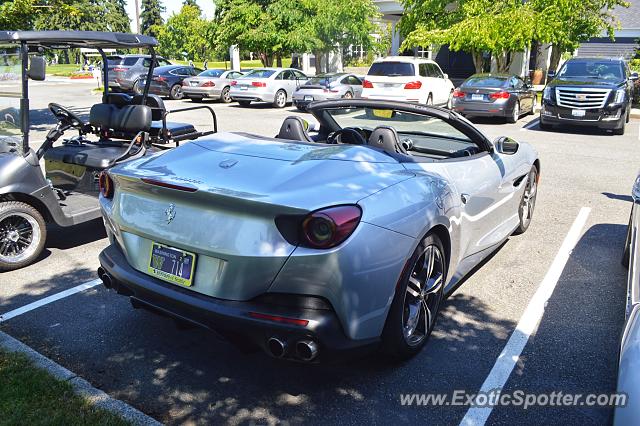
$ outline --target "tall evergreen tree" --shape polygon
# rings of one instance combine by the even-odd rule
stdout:
[[[157,36],[157,28],[163,24],[161,13],[165,10],[160,1],[161,0],[142,0],[141,5],[141,12],[140,16],[141,20],[141,33],[146,35]]]
[[[131,30],[130,19],[126,11],[126,4],[125,0],[107,0],[104,4],[106,10],[105,21],[110,31],[117,32],[130,32]]]

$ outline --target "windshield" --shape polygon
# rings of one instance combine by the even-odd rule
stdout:
[[[622,79],[624,74],[622,64],[618,62],[604,61],[590,61],[570,60],[564,64],[557,77],[581,79],[587,78],[600,79]]]
[[[197,75],[199,76],[202,77],[220,77],[224,72],[224,70],[210,69],[212,70],[206,70]]]
[[[22,92],[21,79],[21,66],[20,49],[14,45],[0,45],[0,152],[22,152],[22,138],[20,108],[20,100]]]
[[[415,69],[413,64],[404,62],[378,62],[372,64],[369,70],[368,75],[373,76],[415,76]]]
[[[275,72],[274,70],[270,70],[260,69],[258,70],[254,70],[252,71],[240,78],[268,78],[274,74]]]
[[[119,65],[122,58],[119,56],[107,56],[107,62],[108,66],[112,66]]]
[[[502,87],[506,86],[508,79],[505,77],[485,76],[487,77],[471,77],[464,82],[462,86],[467,87]]]

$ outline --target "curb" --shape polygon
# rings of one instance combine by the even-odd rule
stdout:
[[[161,426],[161,423],[134,408],[122,401],[113,398],[104,392],[94,387],[87,381],[41,354],[25,344],[5,333],[0,330],[0,347],[9,352],[19,353],[23,354],[33,362],[35,366],[46,371],[57,379],[70,383],[76,393],[87,400],[95,406],[111,412],[136,425],[145,426]]]

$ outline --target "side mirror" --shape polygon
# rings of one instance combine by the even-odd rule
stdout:
[[[556,74],[556,71],[548,71],[547,76],[550,80],[551,79],[555,78]]]
[[[515,154],[518,150],[519,146],[518,142],[510,138],[505,136],[501,136],[493,141],[493,146],[496,152],[501,154],[510,155]]]
[[[631,72],[630,79],[633,80],[634,80],[634,81],[639,79],[639,76],[637,72],[633,72],[632,74]]]
[[[29,68],[27,74],[29,79],[36,81],[44,81],[46,77],[46,62],[44,56],[31,56],[30,61]]]

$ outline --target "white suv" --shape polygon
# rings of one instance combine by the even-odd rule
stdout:
[[[363,83],[362,98],[388,100],[395,100],[447,106],[451,107],[451,97],[454,90],[454,85],[442,71],[438,64],[431,60],[413,57],[395,56],[390,56],[375,61],[371,66]]]

